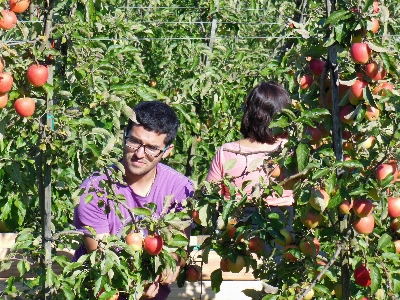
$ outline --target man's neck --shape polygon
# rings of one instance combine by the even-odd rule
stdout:
[[[129,175],[125,178],[126,182],[138,196],[147,197],[152,187],[156,177],[157,171],[157,167],[155,167],[147,173],[142,175],[136,175],[130,174],[130,177]]]

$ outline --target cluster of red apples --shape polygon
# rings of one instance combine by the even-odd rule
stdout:
[[[359,234],[370,234],[373,232],[375,225],[373,214],[375,204],[372,200],[365,198],[359,198],[357,199],[345,200],[338,206],[340,213],[348,215],[353,214],[351,224],[355,232]],[[317,212],[319,212],[324,210],[329,205],[330,197],[328,193],[323,188],[316,188],[311,191],[309,202],[310,204],[316,211],[311,210],[303,217],[302,221],[305,226],[309,228],[315,228],[322,222],[323,216]],[[388,216],[392,219],[391,224],[391,228],[398,237],[400,234],[400,197],[392,196],[387,199]],[[398,177],[398,165],[396,161],[392,160],[388,163],[380,164],[375,171],[375,179],[380,184],[391,175],[393,177],[392,183],[396,182]],[[381,201],[375,190],[371,190],[369,197],[377,201]],[[400,253],[400,240],[397,240],[393,243],[397,253]]]
[[[126,244],[130,246],[133,251],[141,251],[142,249],[150,255],[152,256],[156,256],[160,254],[163,248],[164,242],[163,238],[159,235],[155,234],[148,235],[144,238],[142,234],[137,232],[128,233],[125,239]],[[195,282],[199,280],[201,276],[201,272],[200,268],[196,265],[192,265],[186,266],[186,261],[178,257],[177,255],[173,253],[173,257],[179,262],[180,267],[186,267],[186,277],[187,281],[191,282]]]
[[[0,27],[5,30],[11,30],[17,23],[16,13],[21,13],[27,10],[30,4],[30,0],[9,0],[9,9],[6,9],[1,12]],[[9,98],[8,93],[12,88],[14,79],[11,73],[4,71],[5,65],[4,59],[0,56],[0,109],[6,107]],[[28,69],[26,73],[27,78],[30,84],[35,87],[41,87],[47,82],[48,76],[48,68],[45,66],[37,64],[33,64]],[[14,107],[19,116],[26,117],[33,115],[35,108],[35,102],[32,98],[26,97],[18,98],[14,103]]]
[[[1,28],[5,30],[9,30],[15,27],[18,21],[17,16],[16,14],[25,12],[28,8],[30,4],[30,0],[9,0],[9,9],[5,9],[1,11],[0,25],[0,29]]]
[[[8,72],[4,72],[4,61],[0,56],[0,109],[6,107],[8,100],[8,92],[11,91],[13,84],[13,78],[12,74]],[[45,65],[34,64],[29,67],[26,73],[27,78],[30,84],[35,87],[40,87],[44,85],[47,81],[48,77],[48,69]],[[15,110],[20,116],[24,117],[28,117],[34,114],[35,108],[35,101],[31,98],[27,97],[23,97],[18,99],[14,102],[14,106]]]
[[[147,235],[144,239],[142,234],[137,232],[131,232],[126,236],[125,240],[127,244],[128,245],[135,251],[141,251],[143,247],[145,251],[149,254],[155,256],[161,253],[161,252],[163,248],[164,242],[163,238],[159,235]]]

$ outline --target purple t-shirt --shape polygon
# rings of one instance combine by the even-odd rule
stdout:
[[[124,220],[122,220],[118,217],[113,208],[109,214],[104,214],[104,207],[99,208],[98,203],[101,199],[107,204],[107,195],[103,188],[99,187],[99,183],[107,179],[106,174],[95,173],[82,183],[81,188],[86,188],[87,192],[93,195],[93,200],[86,204],[85,201],[86,192],[81,196],[79,205],[75,208],[73,225],[80,231],[91,234],[84,226],[90,226],[99,234],[107,233],[120,236],[125,225],[131,221],[131,217],[128,211],[120,204],[119,208]],[[181,201],[193,195],[193,186],[190,180],[182,174],[171,168],[161,163],[157,163],[157,175],[148,196],[144,197],[137,195],[130,186],[121,184],[115,185],[115,193],[124,195],[126,200],[126,205],[131,208],[140,207],[144,207],[145,204],[153,202],[158,206],[154,216],[159,216],[163,210],[164,198],[171,195],[174,196],[171,202],[171,206],[168,211],[180,211],[182,208]],[[170,289],[169,285],[160,285],[160,289],[158,295],[152,299],[161,300],[167,299]],[[73,260],[75,261],[81,256],[87,253],[83,244],[75,252]]]

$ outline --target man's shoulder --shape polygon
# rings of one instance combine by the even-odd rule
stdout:
[[[179,181],[186,182],[192,185],[192,183],[190,179],[183,174],[181,173],[169,166],[161,163],[160,162],[157,166],[157,170],[161,176],[166,178],[169,180],[174,180]]]

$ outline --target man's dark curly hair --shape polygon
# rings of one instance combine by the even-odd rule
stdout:
[[[272,144],[277,140],[269,126],[272,119],[275,114],[281,112],[281,110],[291,103],[291,100],[289,94],[283,86],[273,81],[262,82],[250,91],[245,101],[245,110],[242,119],[240,131],[244,137],[256,142]]]
[[[138,126],[143,126],[146,130],[158,133],[159,134],[167,134],[167,135],[164,141],[165,145],[170,145],[176,137],[179,125],[179,120],[176,114],[172,108],[163,102],[159,101],[146,101],[140,103],[136,105],[133,109],[136,115],[136,119],[140,125]],[[134,124],[134,122],[130,119],[129,119],[126,133],[130,132]]]

